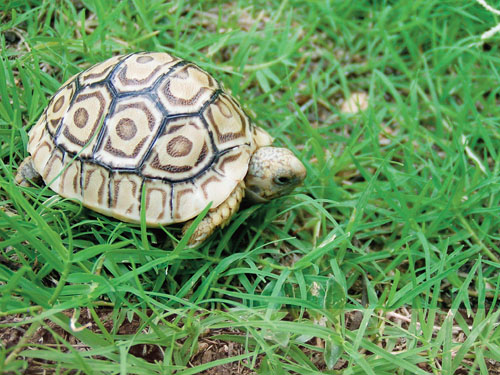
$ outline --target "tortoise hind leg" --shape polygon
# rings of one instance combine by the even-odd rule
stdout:
[[[224,227],[230,220],[233,215],[238,209],[245,193],[245,185],[244,181],[241,181],[226,200],[216,208],[210,210],[197,227],[188,242],[188,247],[194,247],[200,244],[204,241],[214,232],[217,227]],[[182,232],[185,233],[191,225],[194,220],[189,220],[184,226]]]
[[[15,182],[20,185],[24,187],[31,186],[30,180],[35,182],[41,180],[41,176],[35,169],[32,160],[31,156],[27,156],[22,162],[19,166],[18,171],[15,178]]]

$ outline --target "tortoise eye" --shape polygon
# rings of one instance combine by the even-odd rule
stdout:
[[[289,185],[292,180],[291,178],[284,176],[279,176],[275,178],[274,181],[277,185]]]

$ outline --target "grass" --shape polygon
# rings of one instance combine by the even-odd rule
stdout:
[[[105,1],[95,0],[71,1],[12,0],[0,4],[0,338],[0,369],[11,373],[182,374],[211,373],[310,374],[492,374],[500,372],[500,337],[498,299],[500,291],[500,84],[498,35],[483,43],[479,36],[498,23],[498,18],[473,1],[343,1],[221,2]],[[195,62],[217,77],[238,98],[255,121],[301,158],[309,171],[305,184],[291,195],[266,204],[242,208],[231,223],[198,249],[183,248],[178,227],[148,230],[90,212],[75,201],[61,198],[42,186],[21,188],[12,181],[20,161],[26,156],[27,133],[62,82],[78,72],[113,55],[141,50],[166,51]],[[369,95],[367,110],[352,113],[341,112],[342,104],[358,91]]]

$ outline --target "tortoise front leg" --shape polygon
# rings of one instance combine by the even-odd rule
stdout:
[[[216,208],[210,210],[195,230],[188,242],[188,247],[194,247],[205,241],[214,231],[218,227],[224,227],[230,220],[233,215],[238,209],[245,194],[245,185],[244,181],[241,181],[226,200]],[[189,220],[184,226],[182,232],[185,233],[191,225],[194,220]]]
[[[15,177],[15,182],[20,185],[26,187],[31,186],[30,181],[38,182],[41,178],[40,174],[35,170],[32,160],[31,156],[27,156],[22,162],[19,166],[18,171]]]

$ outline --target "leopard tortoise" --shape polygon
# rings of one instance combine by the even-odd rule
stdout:
[[[80,200],[84,205],[98,212],[129,222],[141,222],[141,210],[145,210],[145,219],[148,227],[185,222],[184,231],[189,227],[193,219],[211,202],[210,210],[189,240],[191,247],[201,243],[218,227],[226,224],[237,210],[244,195],[252,202],[264,202],[287,193],[303,181],[306,175],[304,165],[286,148],[270,147],[273,138],[262,129],[253,125],[236,100],[228,94],[212,76],[194,64],[165,53],[142,52],[113,57],[72,77],[56,92],[38,121],[29,133],[28,156],[20,166],[16,179],[18,183],[26,185],[30,179],[40,178],[61,196]]]

